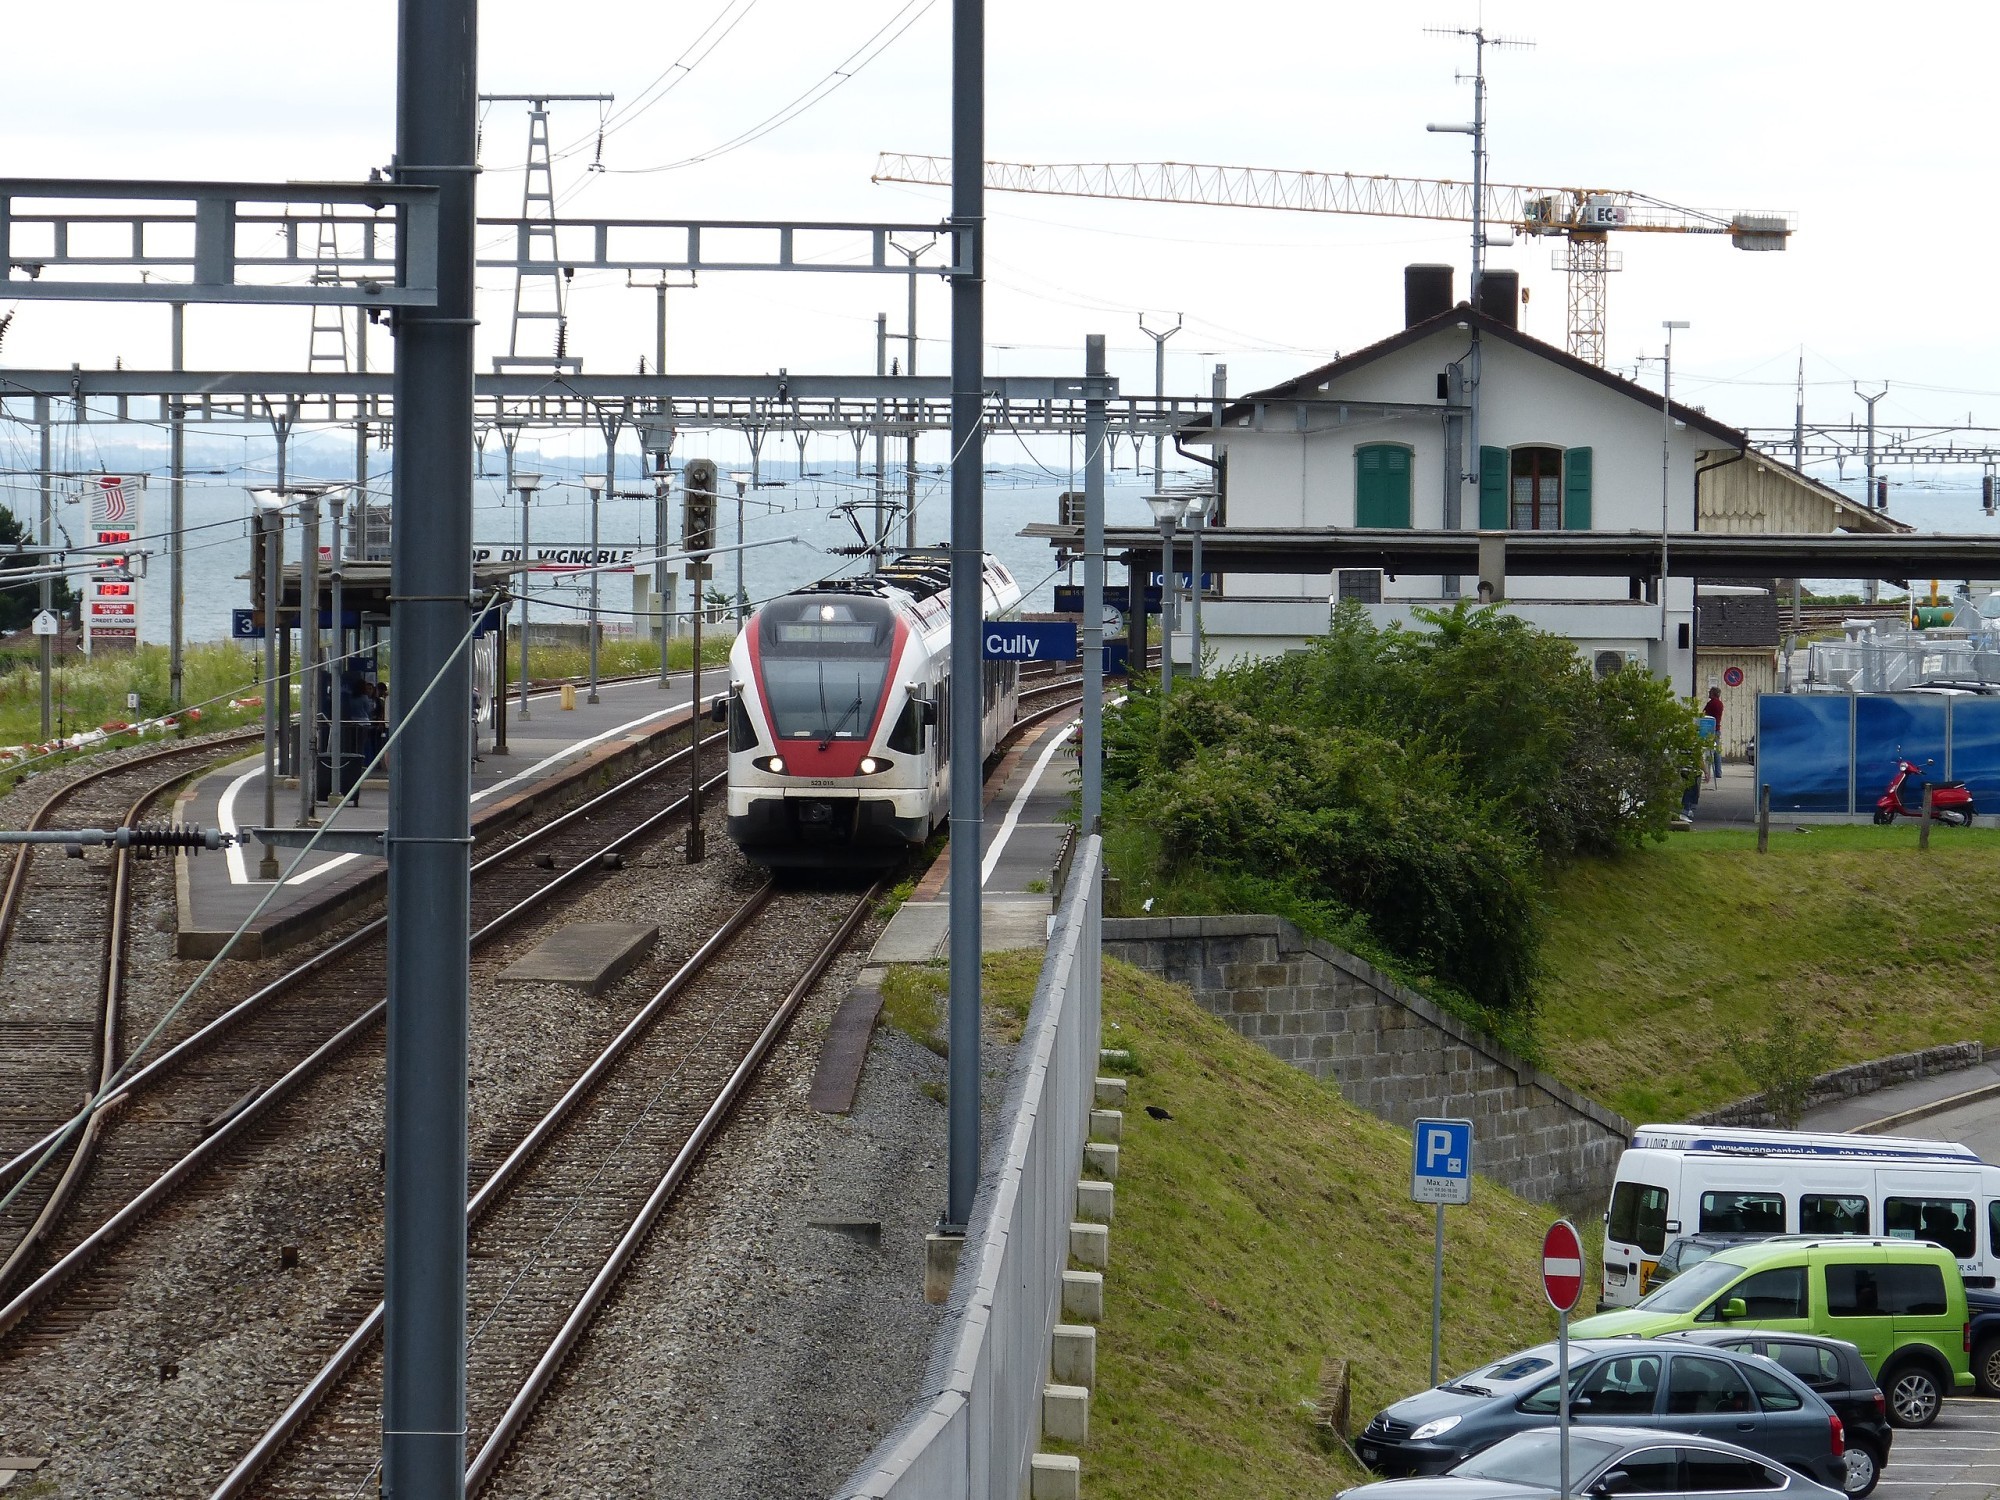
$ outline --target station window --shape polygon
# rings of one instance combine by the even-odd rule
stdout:
[[[1356,447],[1356,527],[1409,528],[1411,523],[1412,450],[1404,444],[1365,444]]]
[[[1514,530],[1559,530],[1562,525],[1561,503],[1563,450],[1557,448],[1523,447],[1514,449],[1511,455],[1510,528]]]

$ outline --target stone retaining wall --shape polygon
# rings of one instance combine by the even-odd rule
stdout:
[[[1424,1117],[1462,1117],[1474,1121],[1474,1170],[1523,1196],[1593,1215],[1601,1211],[1632,1124],[1560,1083],[1356,957],[1300,931],[1281,917],[1253,916],[1105,920],[1104,952],[1190,989],[1200,1004],[1276,1056],[1334,1085],[1349,1102],[1403,1128]]]
[[[1948,1044],[1851,1065],[1818,1076],[1810,1087],[1805,1107],[1809,1110],[1840,1099],[1857,1096],[1929,1076],[1976,1067],[1984,1061],[1984,1046],[1977,1040]],[[1758,1127],[1776,1124],[1761,1094],[1691,1118],[1691,1124]]]

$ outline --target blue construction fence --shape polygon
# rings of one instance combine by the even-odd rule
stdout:
[[[1764,694],[1758,696],[1757,780],[1770,786],[1773,812],[1867,813],[1894,777],[1897,759],[1905,757],[1939,780],[1963,780],[1973,792],[1976,805],[2000,810],[2000,697],[1927,694]],[[1904,796],[1913,802],[1921,788],[1906,785]]]

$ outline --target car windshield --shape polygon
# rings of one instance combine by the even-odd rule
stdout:
[[[1540,1429],[1511,1435],[1449,1470],[1452,1475],[1557,1489],[1560,1484],[1560,1435],[1555,1429]],[[1570,1436],[1570,1474],[1573,1482],[1618,1452],[1624,1444],[1616,1440],[1598,1437],[1572,1429]]]
[[[1744,1267],[1729,1261],[1711,1259],[1682,1272],[1671,1281],[1642,1299],[1636,1307],[1650,1312],[1685,1314],[1697,1309],[1716,1293],[1744,1274]]]

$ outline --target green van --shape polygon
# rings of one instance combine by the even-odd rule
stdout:
[[[1944,1395],[1974,1387],[1966,1346],[1970,1328],[1963,1282],[1953,1254],[1941,1245],[1898,1239],[1791,1236],[1736,1246],[1722,1251],[1653,1291],[1634,1307],[1602,1313],[1570,1324],[1570,1334],[1579,1338],[1651,1336],[1692,1328],[1738,1326],[1776,1331],[1799,1331],[1852,1341],[1886,1395],[1889,1419],[1900,1427],[1923,1427],[1937,1417]]]

